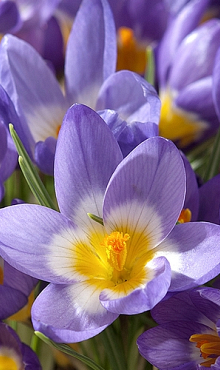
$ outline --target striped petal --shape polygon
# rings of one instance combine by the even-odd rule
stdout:
[[[52,339],[57,342],[78,342],[89,338],[96,335],[103,330],[115,320],[118,315],[108,312],[101,304],[99,300],[100,291],[107,285],[100,280],[99,285],[91,280],[91,281],[84,283],[80,283],[72,285],[64,286],[50,284],[37,298],[34,303],[32,310],[32,319],[35,330],[40,331]]]

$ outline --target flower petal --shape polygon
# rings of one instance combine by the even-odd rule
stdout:
[[[50,136],[56,137],[58,127],[61,123],[66,110],[66,103],[57,80],[45,62],[36,51],[27,43],[11,35],[6,35],[1,42],[0,57],[0,79],[1,83],[11,98],[15,106],[17,112],[21,119],[26,120],[33,137],[36,142],[45,139]]]
[[[38,330],[57,342],[78,342],[94,336],[103,330],[115,320],[118,315],[109,312],[100,304],[99,297],[100,292],[103,288],[103,282],[88,281],[72,285],[64,286],[50,284],[37,298],[33,304],[32,313],[32,319],[35,330]]]
[[[171,277],[169,264],[165,258],[160,258],[150,261],[145,268],[145,284],[139,282],[137,276],[128,280],[128,281],[106,289],[101,292],[100,296],[100,300],[103,306],[109,311],[121,314],[138,314],[153,308],[165,295],[170,285],[170,281]]]
[[[94,0],[91,5],[90,0],[84,0],[81,5],[74,21],[71,33],[67,45],[65,69],[66,89],[70,104],[75,102],[85,104],[95,109],[95,105],[99,89],[106,78],[115,71],[116,57],[116,39],[114,22],[111,10],[106,0]]]
[[[177,149],[173,143],[161,137],[148,138],[149,139],[142,143],[127,156],[119,165],[113,175],[108,185],[105,196],[103,210],[104,223],[108,233],[115,230],[126,232],[132,231],[132,235],[143,233],[150,243],[149,248],[154,248],[171,230],[174,226],[182,209],[185,195],[185,173],[182,159]]]
[[[0,253],[5,260],[18,270],[42,280],[63,283],[68,283],[75,280],[72,262],[72,250],[75,239],[75,230],[73,224],[61,214],[48,208],[36,205],[19,204],[14,206],[6,207],[0,210],[1,223],[0,236]]]
[[[189,222],[175,226],[171,233],[169,235],[157,248],[156,256],[165,256],[170,263],[173,274],[170,288],[169,291],[178,291],[192,288],[197,285],[205,283],[218,275],[220,268],[219,262],[220,260],[220,229],[219,225],[212,224],[201,222]]]
[[[66,115],[59,134],[57,145],[55,160],[55,186],[59,208],[64,215],[75,220],[76,223],[79,227],[79,222],[85,225],[89,222],[88,212],[96,215],[102,217],[102,203],[105,190],[110,177],[118,164],[122,159],[122,155],[118,145],[112,133],[105,123],[98,114],[91,109],[83,105],[76,104],[69,109]]]

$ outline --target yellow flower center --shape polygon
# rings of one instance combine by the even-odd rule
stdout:
[[[23,370],[23,368],[18,358],[17,354],[14,353],[10,355],[11,350],[7,350],[5,351],[9,353],[4,353],[0,354],[0,370]],[[12,357],[15,356],[14,358]]]
[[[132,29],[125,27],[121,27],[118,31],[118,43],[117,66],[117,70],[124,70],[124,69],[133,71],[140,74],[144,74],[146,66],[146,47],[139,45],[133,33]]]
[[[200,349],[201,355],[205,361],[200,364],[201,365],[205,367],[209,367],[213,364],[214,364],[216,360],[220,354],[220,339],[218,335],[208,334],[193,334],[189,339],[190,342],[192,342],[196,343],[196,347]]]
[[[106,249],[107,260],[110,265],[116,270],[118,271],[122,271],[123,270],[127,255],[127,247],[126,243],[130,238],[129,234],[116,231],[117,232],[112,232],[111,234],[106,236],[102,244]]]
[[[183,223],[190,222],[191,220],[191,212],[187,207],[186,209],[182,209],[182,210],[178,219],[178,223]]]
[[[159,130],[160,136],[162,136],[173,141],[177,142],[180,149],[189,145],[193,142],[199,139],[202,134],[207,128],[207,123],[203,121],[199,121],[196,115],[183,110],[175,106],[173,103],[172,95],[169,91],[165,91],[165,92],[161,94],[161,115],[159,125]]]

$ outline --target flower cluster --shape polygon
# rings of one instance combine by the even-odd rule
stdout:
[[[219,276],[220,272],[220,136],[220,5],[218,1],[204,0],[189,0],[174,2],[168,0],[140,1],[85,0],[72,2],[67,0],[37,1],[7,1],[0,3],[0,144],[0,369],[8,370],[39,369],[51,370],[66,367],[81,370],[81,362],[96,370],[145,370],[151,364],[161,370],[220,369],[220,341],[219,334],[220,306]],[[50,355],[45,362],[44,341],[55,349],[46,348]],[[68,355],[61,358],[59,350]]]

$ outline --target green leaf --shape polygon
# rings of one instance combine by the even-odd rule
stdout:
[[[148,46],[146,50],[147,61],[147,65],[146,69],[145,78],[152,86],[154,86],[155,80],[155,66],[154,55],[153,50],[151,46]]]
[[[35,334],[43,341],[49,345],[75,358],[76,358],[92,369],[95,370],[104,370],[102,367],[97,364],[91,359],[75,351],[70,347],[67,344],[59,343],[54,342],[47,337],[43,334],[41,332],[35,331]]]
[[[14,142],[18,152],[19,156],[19,162],[21,169],[28,184],[31,190],[35,197],[41,205],[54,209],[56,209],[56,208],[51,199],[47,191],[42,182],[36,169],[26,151],[12,124],[9,124],[9,128],[11,136]]]
[[[217,175],[219,173],[220,165],[220,129],[219,129],[215,138],[215,142],[214,140],[212,151],[210,155],[209,159],[206,164],[206,168],[205,173],[203,177],[204,182],[205,182]]]

